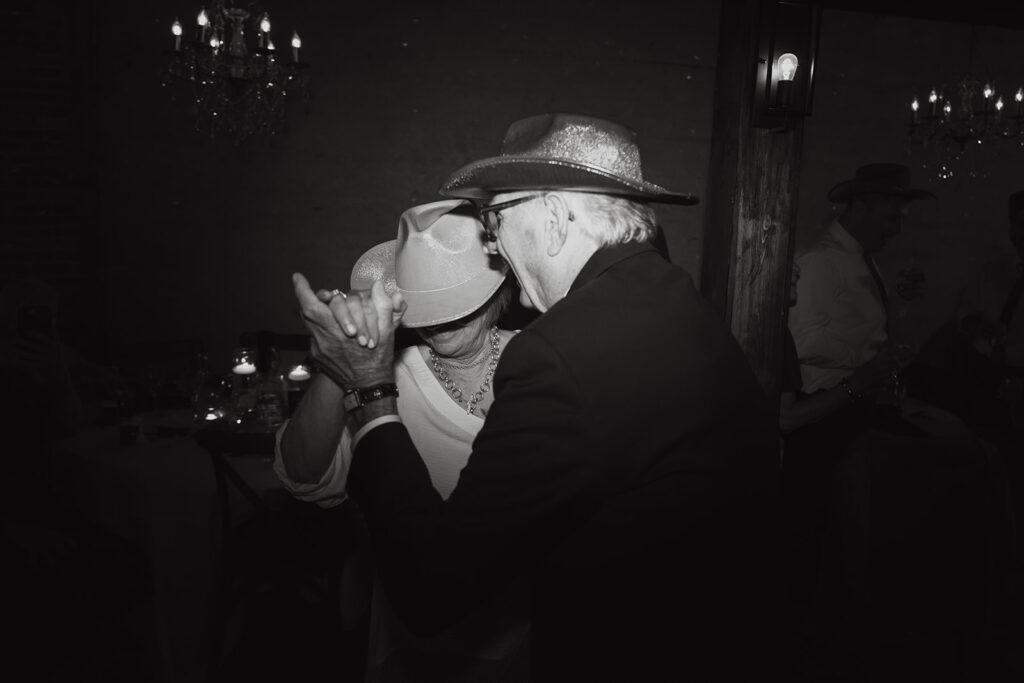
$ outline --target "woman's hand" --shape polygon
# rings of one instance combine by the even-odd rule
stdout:
[[[322,290],[314,293],[305,277],[296,272],[293,276],[294,291],[299,302],[301,315],[311,335],[311,354],[328,376],[343,388],[364,387],[393,381],[393,336],[405,309],[405,303],[400,294],[388,297],[380,281],[375,282],[370,291],[355,290],[347,294]]]

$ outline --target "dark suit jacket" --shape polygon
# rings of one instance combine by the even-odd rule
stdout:
[[[601,249],[586,264],[567,295],[510,341],[495,374],[495,400],[455,490],[446,502],[437,495],[403,425],[393,422],[370,430],[357,445],[348,488],[367,517],[384,584],[395,606],[413,628],[431,633],[454,621],[517,577],[530,581],[536,680],[731,680],[749,665],[761,677],[769,674],[770,638],[779,628],[775,591],[774,521],[778,463],[776,417],[735,339],[695,289],[687,271],[667,263],[651,246],[632,244]]]

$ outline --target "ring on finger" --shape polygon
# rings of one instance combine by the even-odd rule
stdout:
[[[347,294],[339,289],[335,288],[329,292],[331,300],[336,297],[340,295],[343,299],[347,299]]]

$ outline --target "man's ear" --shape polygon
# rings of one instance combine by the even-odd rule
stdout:
[[[545,195],[544,199],[547,212],[544,228],[544,240],[546,255],[555,256],[560,253],[567,240],[570,209],[563,196],[557,193],[551,192]]]

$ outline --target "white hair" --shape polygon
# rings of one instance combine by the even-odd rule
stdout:
[[[600,246],[650,241],[656,233],[656,217],[654,209],[646,203],[620,196],[593,193],[567,192],[572,198],[571,203],[582,212],[587,214],[588,219],[580,223],[580,229]]]

